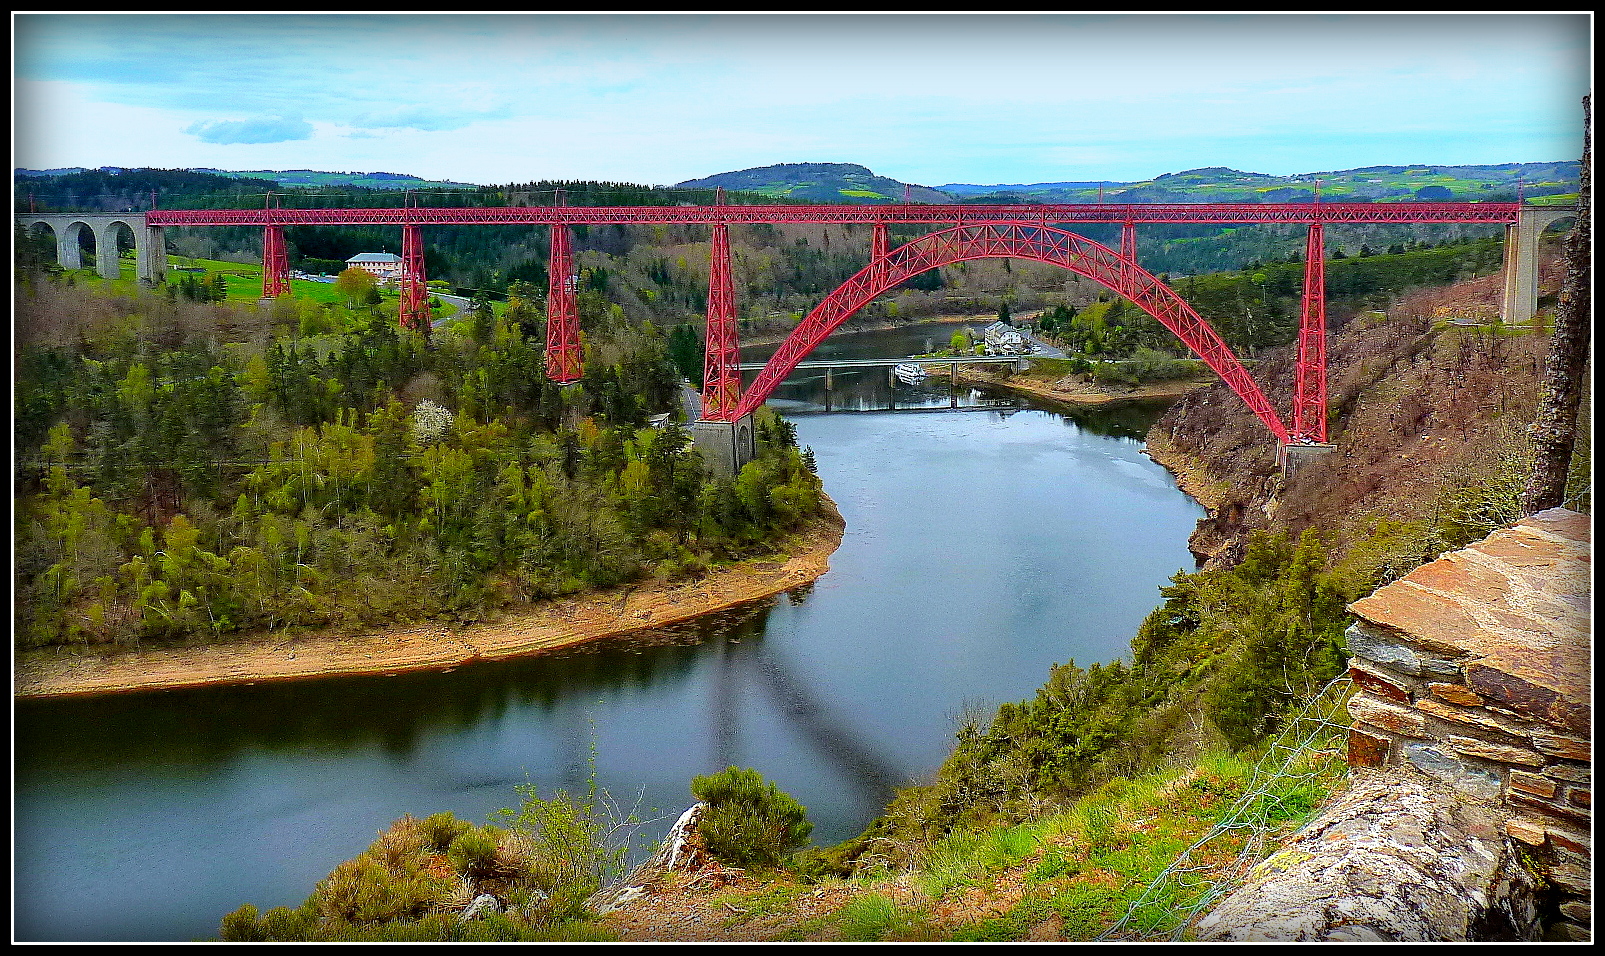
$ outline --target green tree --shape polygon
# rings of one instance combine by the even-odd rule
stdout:
[[[704,346],[701,338],[690,324],[682,323],[673,327],[668,336],[667,346],[668,356],[675,368],[681,375],[701,389],[705,361]]]
[[[372,273],[357,267],[349,267],[341,272],[336,279],[335,284],[337,290],[346,297],[348,307],[354,307],[358,305],[368,303],[372,295],[377,292],[377,279]]]
[[[708,805],[697,827],[714,857],[733,865],[745,867],[774,867],[791,852],[805,845],[813,828],[803,806],[755,770],[731,766],[717,774],[694,777],[690,787],[694,797]]]

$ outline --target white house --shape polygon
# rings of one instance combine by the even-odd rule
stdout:
[[[381,281],[393,281],[401,276],[403,261],[399,256],[389,253],[361,253],[346,260],[347,267],[360,268],[371,273]]]
[[[1019,330],[1005,322],[997,321],[987,327],[982,335],[989,354],[1023,354],[1029,351]]]

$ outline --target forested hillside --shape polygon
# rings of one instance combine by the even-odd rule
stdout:
[[[1579,187],[1580,166],[1577,160],[1545,163],[1516,163],[1470,166],[1397,165],[1279,175],[1240,171],[1226,167],[1206,167],[1159,175],[1150,180],[1134,182],[1095,181],[1000,185],[947,184],[936,188],[964,201],[999,202],[1005,197],[1045,203],[1126,202],[1304,202],[1315,200],[1318,187],[1322,200],[1343,202],[1400,201],[1514,201],[1518,198],[1574,200]]]
[[[908,201],[922,203],[951,203],[953,198],[942,191],[877,175],[862,165],[839,163],[792,163],[728,172],[680,183],[679,187],[710,188],[718,187],[755,193],[774,198],[830,203],[879,203]]]
[[[671,578],[768,547],[774,535],[811,515],[820,504],[819,482],[787,423],[765,415],[758,425],[760,456],[734,479],[710,477],[682,429],[649,427],[647,419],[679,408],[665,336],[649,323],[634,323],[595,290],[581,293],[578,312],[588,352],[583,382],[559,390],[543,371],[544,318],[536,301],[514,297],[504,313],[425,338],[396,330],[393,309],[327,307],[328,333],[300,335],[298,303],[202,304],[153,292],[111,295],[59,281],[28,277],[16,290],[14,637],[19,648],[76,644],[133,646],[153,640],[218,639],[249,629],[374,624],[445,615],[469,621],[517,603],[653,576]]]

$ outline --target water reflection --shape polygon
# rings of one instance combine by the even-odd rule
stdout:
[[[907,783],[907,771],[894,763],[885,752],[874,749],[852,724],[831,711],[828,705],[814,693],[807,681],[788,670],[781,661],[760,654],[757,660],[757,672],[763,679],[772,703],[778,706],[796,726],[846,779],[858,785],[864,797],[881,802],[898,786]]]
[[[91,698],[20,702],[15,713],[19,741],[14,760],[18,773],[70,772],[99,765],[111,749],[132,769],[165,767],[183,761],[223,761],[245,752],[292,753],[310,751],[340,752],[375,745],[397,758],[414,754],[423,738],[503,720],[516,708],[549,715],[573,697],[597,698],[685,681],[698,666],[698,646],[715,639],[738,639],[755,648],[762,642],[773,599],[765,599],[679,625],[642,631],[627,638],[593,643],[528,658],[473,663],[444,671],[411,672],[382,677],[356,677],[175,690]],[[48,738],[48,749],[28,745]]]

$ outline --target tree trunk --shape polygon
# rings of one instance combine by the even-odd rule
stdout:
[[[1523,496],[1523,510],[1529,514],[1559,506],[1564,501],[1590,344],[1591,291],[1590,216],[1591,147],[1590,126],[1590,96],[1584,96],[1585,135],[1580,174],[1579,211],[1566,244],[1566,270],[1558,300],[1552,346],[1545,367],[1540,406],[1531,430],[1535,453],[1533,470]]]

